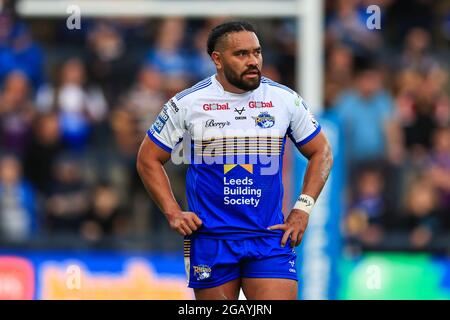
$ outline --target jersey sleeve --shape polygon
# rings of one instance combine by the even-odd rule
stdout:
[[[184,122],[181,107],[177,103],[176,99],[172,97],[164,106],[154,122],[147,131],[147,134],[152,141],[164,150],[171,153],[174,147],[182,140],[184,131]]]
[[[290,122],[287,133],[291,140],[295,143],[298,148],[304,145],[314,138],[320,131],[321,127],[314,117],[305,101],[299,95],[295,94],[293,101],[291,102],[289,106],[291,109],[291,117]]]

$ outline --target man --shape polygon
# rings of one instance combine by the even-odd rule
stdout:
[[[247,299],[297,299],[296,255],[294,247],[299,245],[306,228],[312,207],[327,179],[332,165],[332,154],[327,140],[301,98],[292,90],[261,76],[262,60],[261,48],[253,26],[245,22],[227,22],[214,28],[209,35],[207,49],[217,69],[217,73],[170,99],[149,131],[140,148],[137,163],[138,171],[147,189],[164,213],[171,227],[185,237],[185,261],[189,287],[193,288],[197,299],[237,299],[241,287]],[[309,159],[301,197],[285,220],[281,208],[283,194],[281,162],[287,135],[294,141],[301,153]],[[190,211],[182,211],[173,196],[163,165],[170,157],[172,149],[182,140],[187,131],[192,146],[183,145],[184,152],[188,153],[191,161],[187,175],[187,194]]]

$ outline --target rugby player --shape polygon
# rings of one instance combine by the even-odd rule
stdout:
[[[232,21],[216,26],[209,34],[207,50],[217,70],[216,74],[177,94],[168,101],[144,138],[138,154],[137,168],[145,187],[164,213],[172,229],[184,236],[185,264],[189,287],[193,288],[197,299],[237,299],[241,288],[247,299],[297,299],[297,276],[295,247],[301,243],[313,207],[329,175],[333,162],[331,149],[326,137],[303,99],[291,89],[262,76],[262,51],[254,26],[244,21]],[[287,136],[308,160],[301,194],[291,211],[285,216],[282,211],[283,188],[282,181],[282,158]],[[186,179],[186,188],[189,211],[183,211],[175,200],[163,164],[170,159],[172,150],[183,140],[183,149],[190,161]]]

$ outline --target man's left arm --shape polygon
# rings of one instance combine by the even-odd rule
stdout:
[[[269,227],[270,230],[275,230],[277,229],[285,231],[280,244],[284,247],[290,235],[291,241],[291,247],[298,246],[301,242],[309,220],[309,216],[313,206],[325,184],[327,180],[333,164],[333,157],[330,145],[322,130],[310,141],[302,146],[298,147],[299,151],[308,159],[308,163],[304,179],[301,195],[296,204],[286,219],[284,224],[280,224]]]

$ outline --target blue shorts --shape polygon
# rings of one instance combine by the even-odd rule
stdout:
[[[188,280],[188,287],[193,288],[208,288],[215,287],[238,278],[280,278],[297,280],[296,255],[295,250],[291,248],[288,241],[285,247],[281,247],[281,237],[259,237],[242,240],[233,240],[202,238],[184,239],[184,247],[185,267]]]

